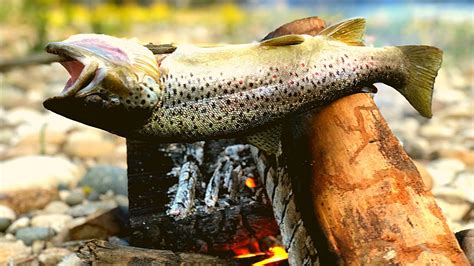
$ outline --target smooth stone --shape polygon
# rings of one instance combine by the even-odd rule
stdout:
[[[43,210],[44,213],[49,214],[62,214],[66,213],[69,209],[70,208],[69,205],[61,201],[52,201],[54,202],[50,202]]]
[[[36,240],[48,240],[54,236],[55,235],[55,231],[51,228],[45,227],[29,227],[27,228],[22,228],[18,230],[17,231],[15,235],[17,239],[21,240],[27,245],[32,245],[32,243]]]
[[[81,192],[77,191],[73,191],[65,198],[65,202],[70,206],[74,206],[80,204],[84,201],[84,194]]]
[[[0,265],[15,265],[17,264],[11,263],[13,264],[9,264],[9,262],[13,262],[21,259],[22,258],[29,256],[31,253],[31,248],[26,246],[25,245],[22,241],[18,240],[13,240],[15,241],[0,241]]]
[[[10,208],[10,207],[2,205],[0,205],[0,218],[6,218],[11,220],[15,220],[16,219],[16,215],[15,211]]]
[[[455,180],[452,184],[452,186],[456,188],[459,192],[463,194],[463,197],[467,199],[470,202],[474,204],[474,171],[470,170],[472,171],[464,171],[460,173],[456,176]]]
[[[2,85],[0,101],[0,106],[2,106],[6,108],[11,108],[20,106],[25,104],[25,93],[20,90],[14,87],[5,85]]]
[[[12,219],[8,218],[0,217],[0,232],[4,232],[12,223]]]
[[[33,254],[38,255],[46,246],[46,245],[45,241],[39,240],[34,240],[32,246],[31,245]]]
[[[41,263],[45,265],[58,265],[63,259],[64,258],[72,253],[71,251],[65,248],[51,247],[53,248],[49,248],[42,251],[38,258]]]
[[[126,169],[119,167],[107,165],[101,165],[90,168],[84,176],[79,182],[78,186],[86,186],[92,188],[92,191],[96,191],[100,194],[105,194],[108,190],[112,190],[115,194],[128,195],[128,184],[127,173]]]
[[[88,130],[84,131],[80,131],[72,133],[69,137],[64,147],[64,151],[71,156],[76,156],[82,158],[97,158],[113,153],[115,148],[115,144],[109,139],[104,136],[102,132],[97,131],[93,130]]]
[[[420,130],[420,134],[424,137],[430,139],[443,139],[450,138],[455,135],[456,131],[454,128],[445,126],[441,121],[433,121],[422,126]]]
[[[5,192],[23,189],[30,189],[43,188],[47,189],[56,188],[59,183],[73,185],[78,181],[83,171],[77,166],[67,159],[62,157],[32,155],[34,156],[26,156],[0,162],[0,172],[2,173],[0,176],[0,192]]]
[[[48,227],[54,229],[54,231],[58,232],[65,228],[68,222],[69,222],[73,219],[70,215],[62,214],[42,214],[44,215],[39,215],[32,218],[31,223],[32,227]]]
[[[434,181],[434,186],[445,186],[453,182],[455,177],[457,173],[465,169],[465,165],[462,161],[454,159],[446,159],[442,158],[433,161],[429,163],[427,168],[429,172],[433,177]]]
[[[6,123],[10,125],[16,125],[21,124],[26,122],[31,123],[39,123],[43,124],[44,120],[44,116],[38,111],[34,109],[22,107],[18,107],[12,109],[7,112],[6,117]]]
[[[91,191],[93,192],[90,192],[87,198],[87,200],[92,201],[96,201],[100,200],[100,194],[97,192],[95,191]]]
[[[464,216],[471,208],[471,204],[468,202],[463,193],[456,188],[448,187],[441,187],[433,190],[433,194],[435,195],[436,201],[438,205],[441,209],[446,218],[452,221],[460,222]]]
[[[455,235],[460,245],[466,256],[471,264],[472,265],[474,265],[474,228],[470,228],[456,233]]]
[[[410,158],[415,159],[426,159],[429,157],[430,151],[430,145],[428,141],[426,139],[418,137],[413,137],[409,139],[402,138],[402,144],[404,149],[410,157]]]
[[[90,202],[72,207],[68,212],[68,214],[74,217],[78,217],[87,216],[96,212],[100,210],[106,210],[111,209],[117,207],[117,203],[114,201],[103,201],[101,202]]]
[[[7,233],[10,233],[15,234],[17,230],[28,227],[30,224],[30,218],[29,218],[25,216],[14,221],[7,230]]]

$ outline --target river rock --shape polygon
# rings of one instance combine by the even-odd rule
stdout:
[[[48,240],[54,236],[55,235],[55,231],[51,228],[45,227],[30,227],[26,228],[22,228],[18,230],[17,229],[16,235],[15,235],[17,239],[21,240],[27,245],[32,245],[32,243],[36,240]]]
[[[71,208],[68,212],[68,214],[74,217],[78,217],[87,216],[92,214],[100,210],[106,210],[111,209],[117,207],[117,203],[115,201],[109,200],[111,201],[90,202],[85,203],[80,205],[77,205]]]
[[[82,192],[78,191],[73,191],[65,198],[65,202],[70,206],[72,206],[77,205],[82,203],[84,199],[84,195]]]
[[[10,108],[17,107],[25,104],[25,97],[23,92],[17,88],[16,88],[12,86],[2,86],[2,88],[0,100],[0,106],[4,106],[6,108]]]
[[[43,210],[44,213],[49,214],[62,214],[66,213],[69,209],[70,207],[65,203],[61,201],[52,201],[54,202],[50,202]]]
[[[0,162],[0,172],[2,173],[0,176],[0,192],[5,192],[23,189],[42,188],[56,188],[61,183],[72,185],[78,181],[83,171],[77,166],[68,160],[62,157],[50,156],[40,156],[35,155],[31,156],[26,156]]]
[[[455,135],[456,131],[455,129],[451,127],[447,127],[442,121],[433,121],[422,126],[420,130],[420,134],[424,137],[430,139],[446,139],[451,137]]]
[[[31,254],[31,248],[27,247],[23,242],[18,240],[19,241],[0,241],[0,265],[17,265],[14,261],[20,261],[22,257],[23,259]]]
[[[32,226],[37,227],[48,227],[53,229],[57,232],[61,231],[66,225],[69,222],[73,219],[70,215],[62,214],[42,214],[44,215],[39,215],[32,218],[31,223]]]
[[[109,139],[105,137],[103,133],[95,130],[86,130],[72,133],[69,137],[65,145],[64,150],[68,155],[72,156],[76,156],[82,158],[96,158],[107,155],[114,152],[115,146],[113,142]]]
[[[6,218],[11,220],[15,220],[16,216],[15,212],[10,208],[8,206],[0,205],[0,218]]]
[[[457,173],[465,169],[465,165],[462,161],[454,159],[447,159],[441,158],[430,162],[427,168],[430,173],[434,179],[435,186],[445,186],[454,181],[454,179]]]
[[[39,261],[44,265],[49,266],[58,265],[59,262],[65,257],[73,253],[67,249],[63,248],[53,247],[42,251],[40,255],[38,257]]]
[[[10,208],[6,206],[0,205],[0,232],[4,232],[12,223],[15,220],[16,216],[15,212]]]
[[[90,168],[85,175],[79,182],[79,186],[87,186],[93,189],[92,190],[102,194],[107,192],[108,190],[112,190],[115,194],[128,195],[127,173],[126,169],[114,166],[106,165],[101,165]]]
[[[29,218],[25,216],[18,219],[11,224],[7,230],[7,233],[15,234],[17,230],[28,227],[30,224],[30,218]]]

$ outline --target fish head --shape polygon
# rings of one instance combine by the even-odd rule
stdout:
[[[46,51],[59,56],[59,61],[69,73],[70,77],[60,95],[49,98],[44,103],[45,108],[74,120],[127,137],[130,132],[144,124],[160,101],[160,73],[158,64],[152,52],[142,45],[132,40],[118,38],[110,36],[97,34],[78,34],[60,42],[49,43],[46,47]]]

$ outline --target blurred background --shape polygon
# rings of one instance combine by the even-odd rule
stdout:
[[[348,17],[362,16],[367,19],[366,44],[376,46],[410,44],[434,45],[444,50],[444,62],[436,81],[433,106],[435,116],[429,120],[421,117],[392,89],[381,88],[375,98],[389,124],[423,174],[425,182],[432,190],[454,231],[474,227],[473,209],[474,201],[474,3],[470,1],[347,1],[261,0],[219,1],[215,0],[141,1],[124,0],[120,1],[1,0],[0,9],[0,64],[17,60],[26,60],[42,53],[46,42],[62,40],[73,34],[91,32],[108,34],[123,37],[136,37],[143,43],[174,43],[178,44],[241,43],[256,41],[280,25],[295,19],[317,15],[331,24]],[[59,189],[61,201],[76,194],[78,198],[66,202],[68,206],[93,201],[91,194],[98,200],[102,197],[126,194],[126,151],[124,139],[53,114],[42,107],[43,100],[60,92],[68,78],[67,73],[58,63],[43,65],[33,65],[1,70],[0,76],[0,193],[8,193],[22,189]],[[9,236],[7,232],[0,225],[0,237]],[[16,213],[11,222],[18,218],[21,211],[12,207]],[[45,207],[32,205],[27,211]]]

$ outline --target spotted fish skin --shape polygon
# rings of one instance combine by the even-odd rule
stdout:
[[[351,46],[322,37],[304,36],[305,40],[302,44],[286,46],[267,47],[256,44],[215,48],[181,47],[161,62],[161,68],[168,72],[160,79],[161,103],[154,111],[151,119],[140,133],[158,138],[188,140],[226,136],[244,132],[251,132],[271,123],[277,123],[289,115],[325,105],[340,97],[360,91],[365,86],[378,82],[383,82],[393,86],[402,85],[407,74],[403,55],[395,47],[383,48],[371,48]]]

